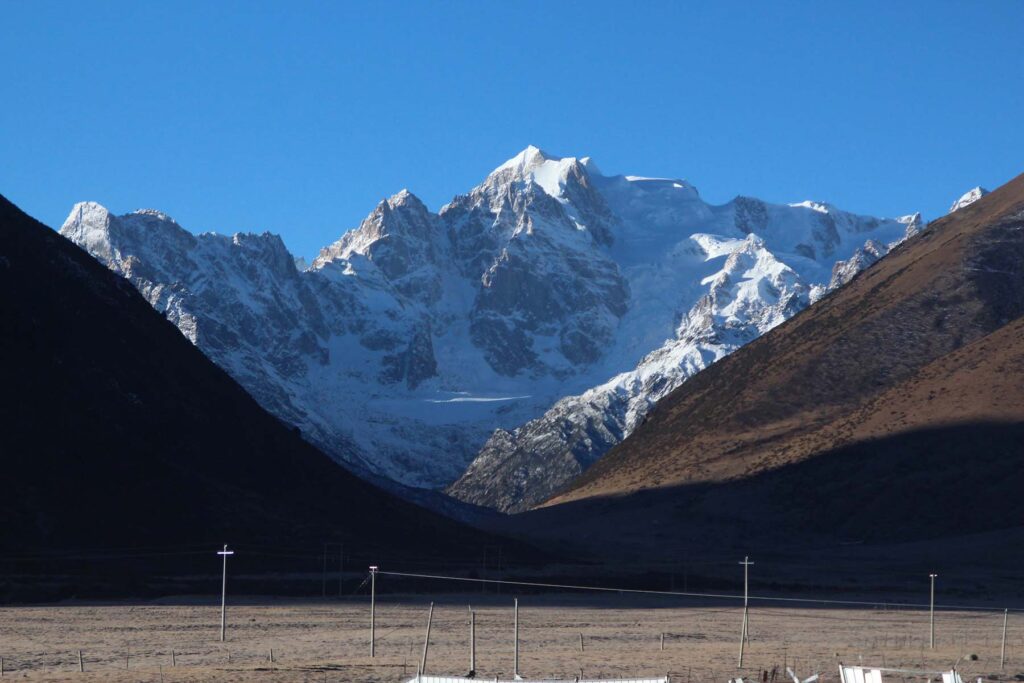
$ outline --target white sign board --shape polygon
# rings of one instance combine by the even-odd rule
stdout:
[[[842,683],[883,683],[881,670],[856,666],[842,666],[840,668]]]

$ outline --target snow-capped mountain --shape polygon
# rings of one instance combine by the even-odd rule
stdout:
[[[511,512],[527,509],[560,489],[636,428],[656,402],[691,376],[795,314],[831,290],[843,285],[897,244],[923,227],[919,214],[888,221],[852,215],[812,201],[780,207],[742,196],[723,206],[710,206],[701,201],[693,188],[678,182],[626,177],[597,181],[615,192],[612,207],[643,207],[631,215],[623,210],[619,253],[646,254],[647,258],[620,259],[635,296],[623,325],[656,317],[655,306],[677,306],[673,333],[635,366],[578,395],[562,398],[542,416],[512,431],[497,430],[462,477],[449,488],[449,493],[462,500]],[[650,230],[657,220],[665,220],[665,231]],[[651,250],[649,243],[666,240]]]
[[[603,175],[588,158],[556,158],[530,147],[492,172],[480,185],[433,213],[407,190],[381,202],[362,223],[329,246],[305,269],[273,234],[193,235],[165,215],[151,210],[116,217],[95,203],[77,204],[60,231],[131,282],[188,337],[268,408],[334,457],[361,472],[420,487],[441,488],[458,479],[452,490],[461,499],[512,509],[559,485],[629,433],[656,400],[696,371],[777,324],[859,271],[921,225],[918,216],[892,220],[855,216],[812,201],[782,207],[742,196],[722,206],[707,205],[687,181]]]
[[[953,203],[949,211],[951,213],[970,205],[989,193],[989,191],[979,186],[978,186],[965,193]]]

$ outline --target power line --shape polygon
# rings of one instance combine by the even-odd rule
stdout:
[[[710,599],[743,600],[743,595],[720,593],[704,593],[628,588],[506,580],[399,572],[377,571],[378,574],[398,577],[480,583],[489,583],[515,586],[603,592],[622,593]],[[928,609],[929,603],[911,603],[803,598],[751,595],[748,599],[769,602],[854,606],[858,607]],[[983,606],[954,605],[935,605],[938,609],[953,610],[1000,612],[1005,608]],[[1024,612],[1024,609],[1016,608],[1009,611]]]

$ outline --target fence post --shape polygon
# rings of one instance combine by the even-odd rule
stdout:
[[[1000,669],[1003,670],[1005,666],[1006,637],[1007,627],[1008,609],[1004,609],[1004,617],[1002,631],[1001,651],[1000,658]]]

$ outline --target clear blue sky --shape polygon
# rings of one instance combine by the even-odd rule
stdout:
[[[558,155],[591,155],[605,172],[688,178],[714,203],[742,193],[780,202],[815,198],[857,211],[892,216],[920,209],[929,219],[941,214],[960,193],[979,183],[992,188],[1024,170],[1024,2],[637,2],[164,2],[0,2],[0,192],[51,225],[59,226],[73,202],[90,198],[118,212],[159,207],[192,231],[268,230],[280,233],[294,253],[308,256],[362,219],[380,199],[406,186],[434,209],[476,184],[494,167],[530,143]]]

